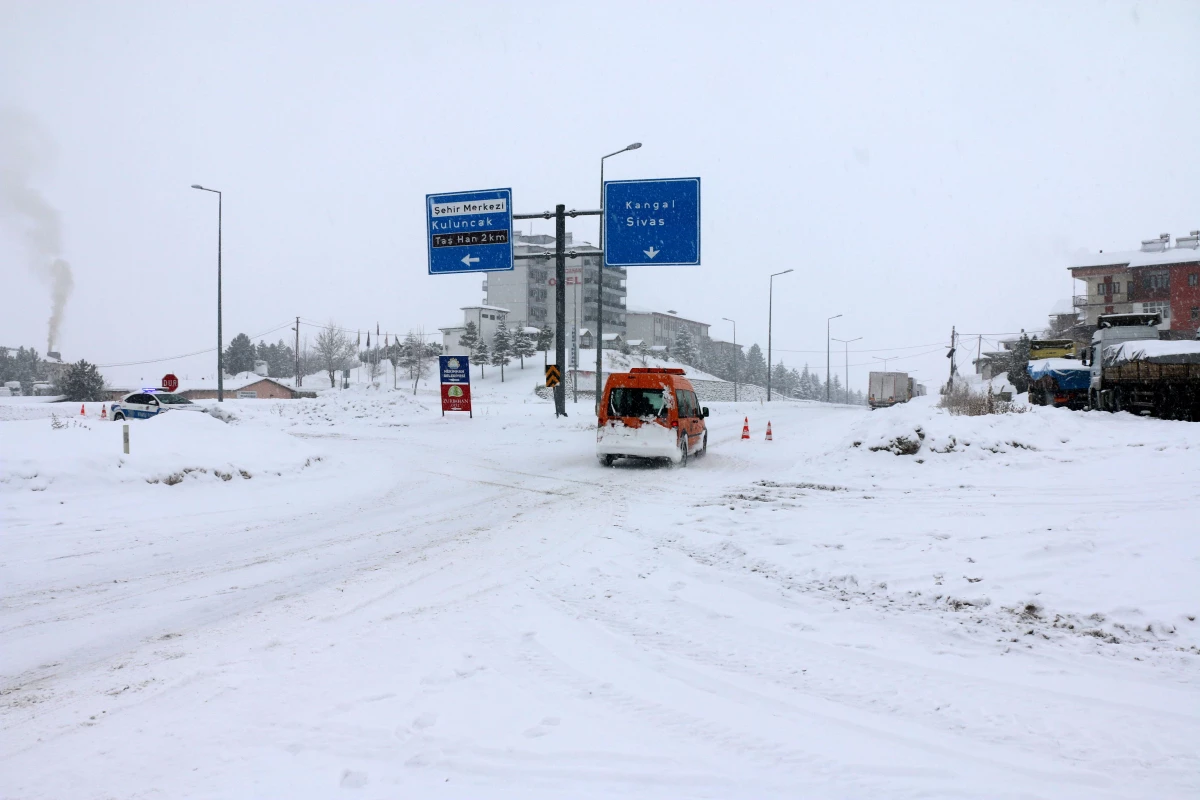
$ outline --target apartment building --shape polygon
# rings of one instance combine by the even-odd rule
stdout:
[[[546,327],[555,328],[555,237],[548,235],[515,234],[514,239],[514,255],[545,254],[545,258],[517,259],[513,271],[488,273],[483,285],[485,305],[503,308],[508,311],[508,326]],[[595,330],[597,315],[597,294],[601,272],[603,279],[603,333],[626,335],[627,274],[624,268],[601,269],[601,250],[586,242],[575,242],[571,233],[567,233],[565,248],[577,254],[566,260],[566,320],[568,338],[571,330]]]
[[[1083,324],[1095,327],[1098,315],[1106,313],[1160,313],[1163,320],[1160,328],[1165,338],[1192,338],[1200,328],[1200,231],[1191,231],[1188,235],[1176,237],[1173,245],[1169,234],[1164,233],[1155,238],[1142,241],[1139,250],[1095,254],[1078,258],[1068,267],[1073,278],[1082,282],[1084,293],[1075,296],[1073,305],[1084,314]]]

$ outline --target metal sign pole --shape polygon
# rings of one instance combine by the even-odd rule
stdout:
[[[556,311],[556,334],[555,338],[556,356],[556,364],[561,368],[566,362],[566,346],[565,342],[566,314],[565,305],[566,301],[565,230],[565,204],[557,204],[555,212],[555,226],[556,234],[555,261],[556,289],[555,297]],[[565,386],[560,382],[554,389],[556,415],[567,416],[565,405]]]

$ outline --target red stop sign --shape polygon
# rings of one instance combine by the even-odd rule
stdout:
[[[173,392],[178,388],[179,382],[175,375],[169,373],[162,378],[162,387],[169,392]]]

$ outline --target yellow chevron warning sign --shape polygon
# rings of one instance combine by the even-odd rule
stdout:
[[[545,385],[548,387],[555,387],[559,385],[561,381],[561,374],[558,365],[547,365],[545,368]]]

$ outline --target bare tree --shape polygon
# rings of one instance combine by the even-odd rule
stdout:
[[[354,363],[356,346],[343,331],[332,321],[317,334],[314,353],[317,367],[327,372],[332,387],[336,386],[337,371],[350,369]]]

